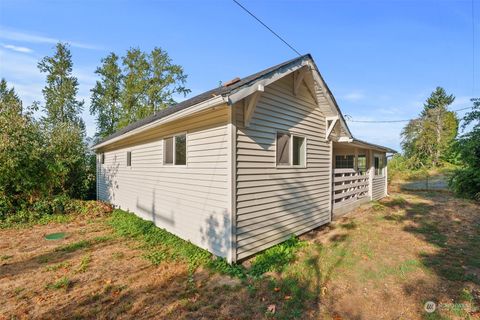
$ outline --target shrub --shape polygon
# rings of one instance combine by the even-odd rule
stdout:
[[[450,187],[453,192],[462,197],[473,199],[480,201],[480,172],[477,168],[473,168],[467,167],[467,168],[455,170],[453,174],[450,178],[448,182]]]

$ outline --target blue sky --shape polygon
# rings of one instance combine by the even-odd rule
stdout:
[[[475,69],[477,86],[473,89],[472,36],[472,1],[412,1],[301,1],[264,1],[240,0],[243,4],[284,37],[301,53],[311,53],[344,113],[357,120],[384,120],[407,119],[417,116],[422,107],[422,103],[436,86],[442,86],[457,97],[454,108],[468,107],[471,96],[480,96],[480,69],[477,62]],[[26,104],[42,99],[41,91],[45,77],[36,69],[36,64],[43,56],[52,54],[55,42],[59,40],[70,42],[74,63],[74,72],[80,83],[79,95],[86,101],[84,116],[89,136],[95,132],[94,119],[88,113],[90,91],[96,80],[94,71],[102,58],[112,51],[121,55],[130,47],[139,47],[146,51],[158,46],[168,51],[174,62],[183,66],[188,76],[188,86],[192,91],[191,96],[212,88],[236,76],[244,76],[294,57],[294,53],[238,7],[231,0],[189,1],[88,1],[84,0],[44,1],[0,0],[0,75],[13,85]],[[376,124],[348,123],[357,138],[399,149],[399,134],[404,124]],[[480,1],[475,0],[475,10],[477,54],[480,31]]]

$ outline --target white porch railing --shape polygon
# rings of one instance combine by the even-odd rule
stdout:
[[[363,173],[355,171],[354,169],[333,169],[333,206],[334,210],[344,206],[352,204],[357,201],[362,200],[366,200],[365,198],[369,196],[369,175],[368,171]]]

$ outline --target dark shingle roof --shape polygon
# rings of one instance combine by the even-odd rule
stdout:
[[[175,113],[188,108],[219,95],[225,96],[242,87],[246,86],[259,79],[270,75],[280,69],[294,64],[303,59],[308,58],[312,59],[311,54],[307,54],[291,60],[290,60],[269,68],[243,78],[236,82],[227,86],[221,86],[205,92],[167,108],[152,115],[135,122],[117,131],[111,135],[98,142],[97,145],[101,144],[131,131]]]

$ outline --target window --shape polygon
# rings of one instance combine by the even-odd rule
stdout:
[[[105,162],[105,154],[103,153],[101,153],[101,164],[104,164]]]
[[[364,155],[358,155],[358,160],[357,167],[359,172],[361,173],[365,173],[366,171],[366,156]]]
[[[175,164],[178,165],[186,165],[186,135],[180,135],[175,137]]]
[[[131,153],[129,150],[127,153],[127,166],[131,166]]]
[[[276,153],[277,165],[289,165],[290,163],[290,135],[287,133],[277,133],[276,148]]]
[[[164,141],[164,164],[186,165],[186,134],[181,134],[183,135],[178,135],[173,137],[165,138]]]
[[[288,133],[284,133],[278,132],[276,136],[276,162],[277,166],[306,166],[306,138],[294,135]]]
[[[335,158],[335,168],[338,169],[353,169],[354,167],[354,155],[336,155]]]
[[[174,138],[172,137],[170,137],[165,139],[164,148],[164,163],[167,164],[173,164],[173,144]]]
[[[301,166],[305,166],[305,155],[306,157],[305,150],[305,138],[303,137],[293,136],[293,165]]]
[[[383,176],[384,174],[385,159],[384,156],[380,155],[374,155],[374,159],[375,175],[379,176]]]

